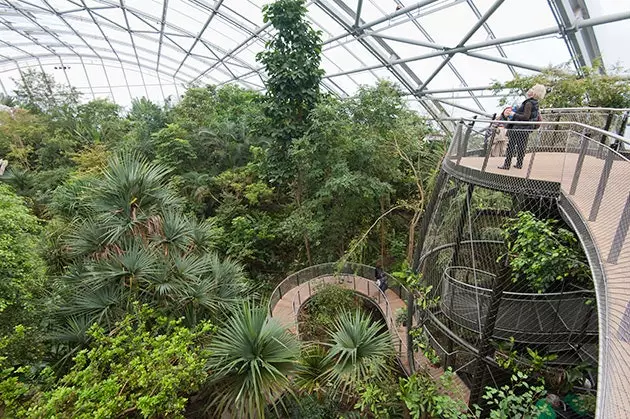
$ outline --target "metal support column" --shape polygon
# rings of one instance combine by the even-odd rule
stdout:
[[[511,271],[507,265],[508,258],[506,254],[505,259],[505,264],[500,272],[494,280],[493,289],[491,296],[487,315],[480,339],[479,349],[474,370],[472,387],[469,401],[469,405],[478,404],[481,402],[481,398],[484,386],[486,366],[485,358],[491,355],[493,348],[491,341],[493,334],[503,294],[510,280]]]

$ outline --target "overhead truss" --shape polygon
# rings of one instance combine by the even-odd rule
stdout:
[[[307,4],[311,21],[323,33],[325,78],[322,83],[325,90],[343,97],[351,96],[360,85],[382,78],[391,78],[432,117],[440,122],[457,110],[489,115],[488,100],[494,97],[490,84],[498,77],[509,78],[520,72],[539,72],[548,65],[571,61],[576,69],[602,58],[593,27],[630,18],[630,10],[592,18],[584,0],[536,0],[546,7],[536,12],[547,16],[549,25],[509,34],[496,31],[496,20],[510,1],[500,0],[485,2],[482,9],[479,0],[428,0],[405,3],[399,0],[309,0]],[[263,0],[148,0],[141,2],[127,0],[0,0],[0,76],[2,91],[7,92],[8,76],[32,67],[49,72],[53,65],[57,79],[75,85],[77,77],[84,79],[81,88],[92,98],[105,95],[115,98],[122,88],[128,96],[167,97],[181,92],[187,85],[239,83],[255,90],[264,90],[264,71],[255,60],[255,54],[262,49],[274,30],[261,19]],[[511,52],[522,43],[551,42],[563,45],[558,63],[540,62]],[[487,62],[496,73],[480,77],[460,62]],[[442,18],[443,30],[462,34],[456,41],[444,42],[444,34],[434,29]],[[451,23],[448,16],[467,16],[465,21],[454,19]]]

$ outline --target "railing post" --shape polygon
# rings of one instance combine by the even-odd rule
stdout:
[[[312,292],[311,289],[311,283],[309,280],[308,285],[308,289],[309,297],[310,297]]]
[[[614,114],[613,113],[609,111],[604,128],[603,127],[604,131],[609,131],[611,126]],[[607,136],[608,135],[602,134],[600,141],[601,144],[606,144],[606,140]]]
[[[467,128],[464,136],[461,142],[460,141],[460,146],[461,146],[458,151],[458,156],[457,163],[459,166],[462,156],[463,158],[464,153],[467,152],[469,138],[471,134],[474,124],[474,120],[473,122],[467,125]]]
[[[630,117],[630,112],[626,111],[623,115],[622,117],[621,124],[619,130],[617,134],[622,137],[625,135],[626,128],[628,123],[629,115]]]
[[[598,213],[605,190],[606,186],[610,173],[612,169],[614,153],[610,150],[608,150],[603,170],[600,179],[595,197],[593,203],[589,216],[589,221],[596,221]]]
[[[586,137],[582,137],[581,142],[580,152],[579,153],[575,171],[569,191],[569,195],[574,195],[576,190],[585,157],[586,152],[588,148],[589,141]]]
[[[624,244],[628,231],[630,224],[630,194],[629,194],[619,221],[617,229],[607,258],[607,262],[611,264],[616,264]]]
[[[484,159],[481,170],[483,172],[486,170],[487,164],[491,153],[492,147],[496,134],[498,128],[493,126],[493,123],[490,123],[488,130],[492,130],[487,143],[485,145],[484,155]],[[492,121],[496,120],[497,115],[495,112],[492,117]]]
[[[526,174],[525,178],[528,179],[530,178],[531,172],[535,158],[536,154],[536,150],[540,147],[540,143],[542,134],[542,132],[539,125],[538,128],[535,132],[535,136],[533,150],[530,157]]]
[[[449,157],[455,157],[459,158],[461,151],[461,144],[462,128],[464,123],[461,119],[457,124],[450,147],[449,152]],[[450,152],[452,151],[456,152],[454,154]]]
[[[298,305],[300,306],[302,305],[301,300],[301,295],[299,290],[298,293]]]

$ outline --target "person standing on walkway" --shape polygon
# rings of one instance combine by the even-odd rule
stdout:
[[[378,265],[375,269],[375,276],[376,284],[379,289],[384,292],[387,288],[388,287],[387,280],[385,273],[381,267]]]
[[[507,129],[508,143],[506,153],[506,157],[503,165],[498,167],[500,169],[509,170],[515,153],[518,158],[514,167],[518,169],[522,168],[529,135],[537,126],[533,124],[508,124]],[[538,84],[532,87],[527,93],[527,98],[516,110],[507,111],[508,117],[513,121],[537,121],[539,116],[539,101],[545,97],[546,89],[544,85]]]

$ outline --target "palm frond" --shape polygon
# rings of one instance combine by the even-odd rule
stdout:
[[[329,360],[333,361],[335,365],[330,372],[330,377],[333,383],[340,388],[342,392],[354,388],[357,384],[370,380],[381,380],[386,377],[394,351],[389,334],[380,322],[373,322],[365,312],[358,310],[354,312],[344,312],[335,321],[329,333],[332,343],[328,356]]]
[[[289,389],[290,382],[288,377],[293,371],[300,352],[298,340],[279,324],[276,320],[267,317],[266,309],[261,307],[253,307],[246,302],[226,323],[220,330],[210,346],[211,356],[209,366],[212,371],[211,388],[213,394],[211,406],[222,412],[238,413],[241,417],[260,418],[266,405],[275,401],[278,396]]]
[[[307,393],[313,393],[322,394],[328,390],[327,386],[331,370],[335,365],[333,360],[327,356],[327,351],[321,344],[311,344],[305,348],[297,366],[295,382],[299,389]]]

